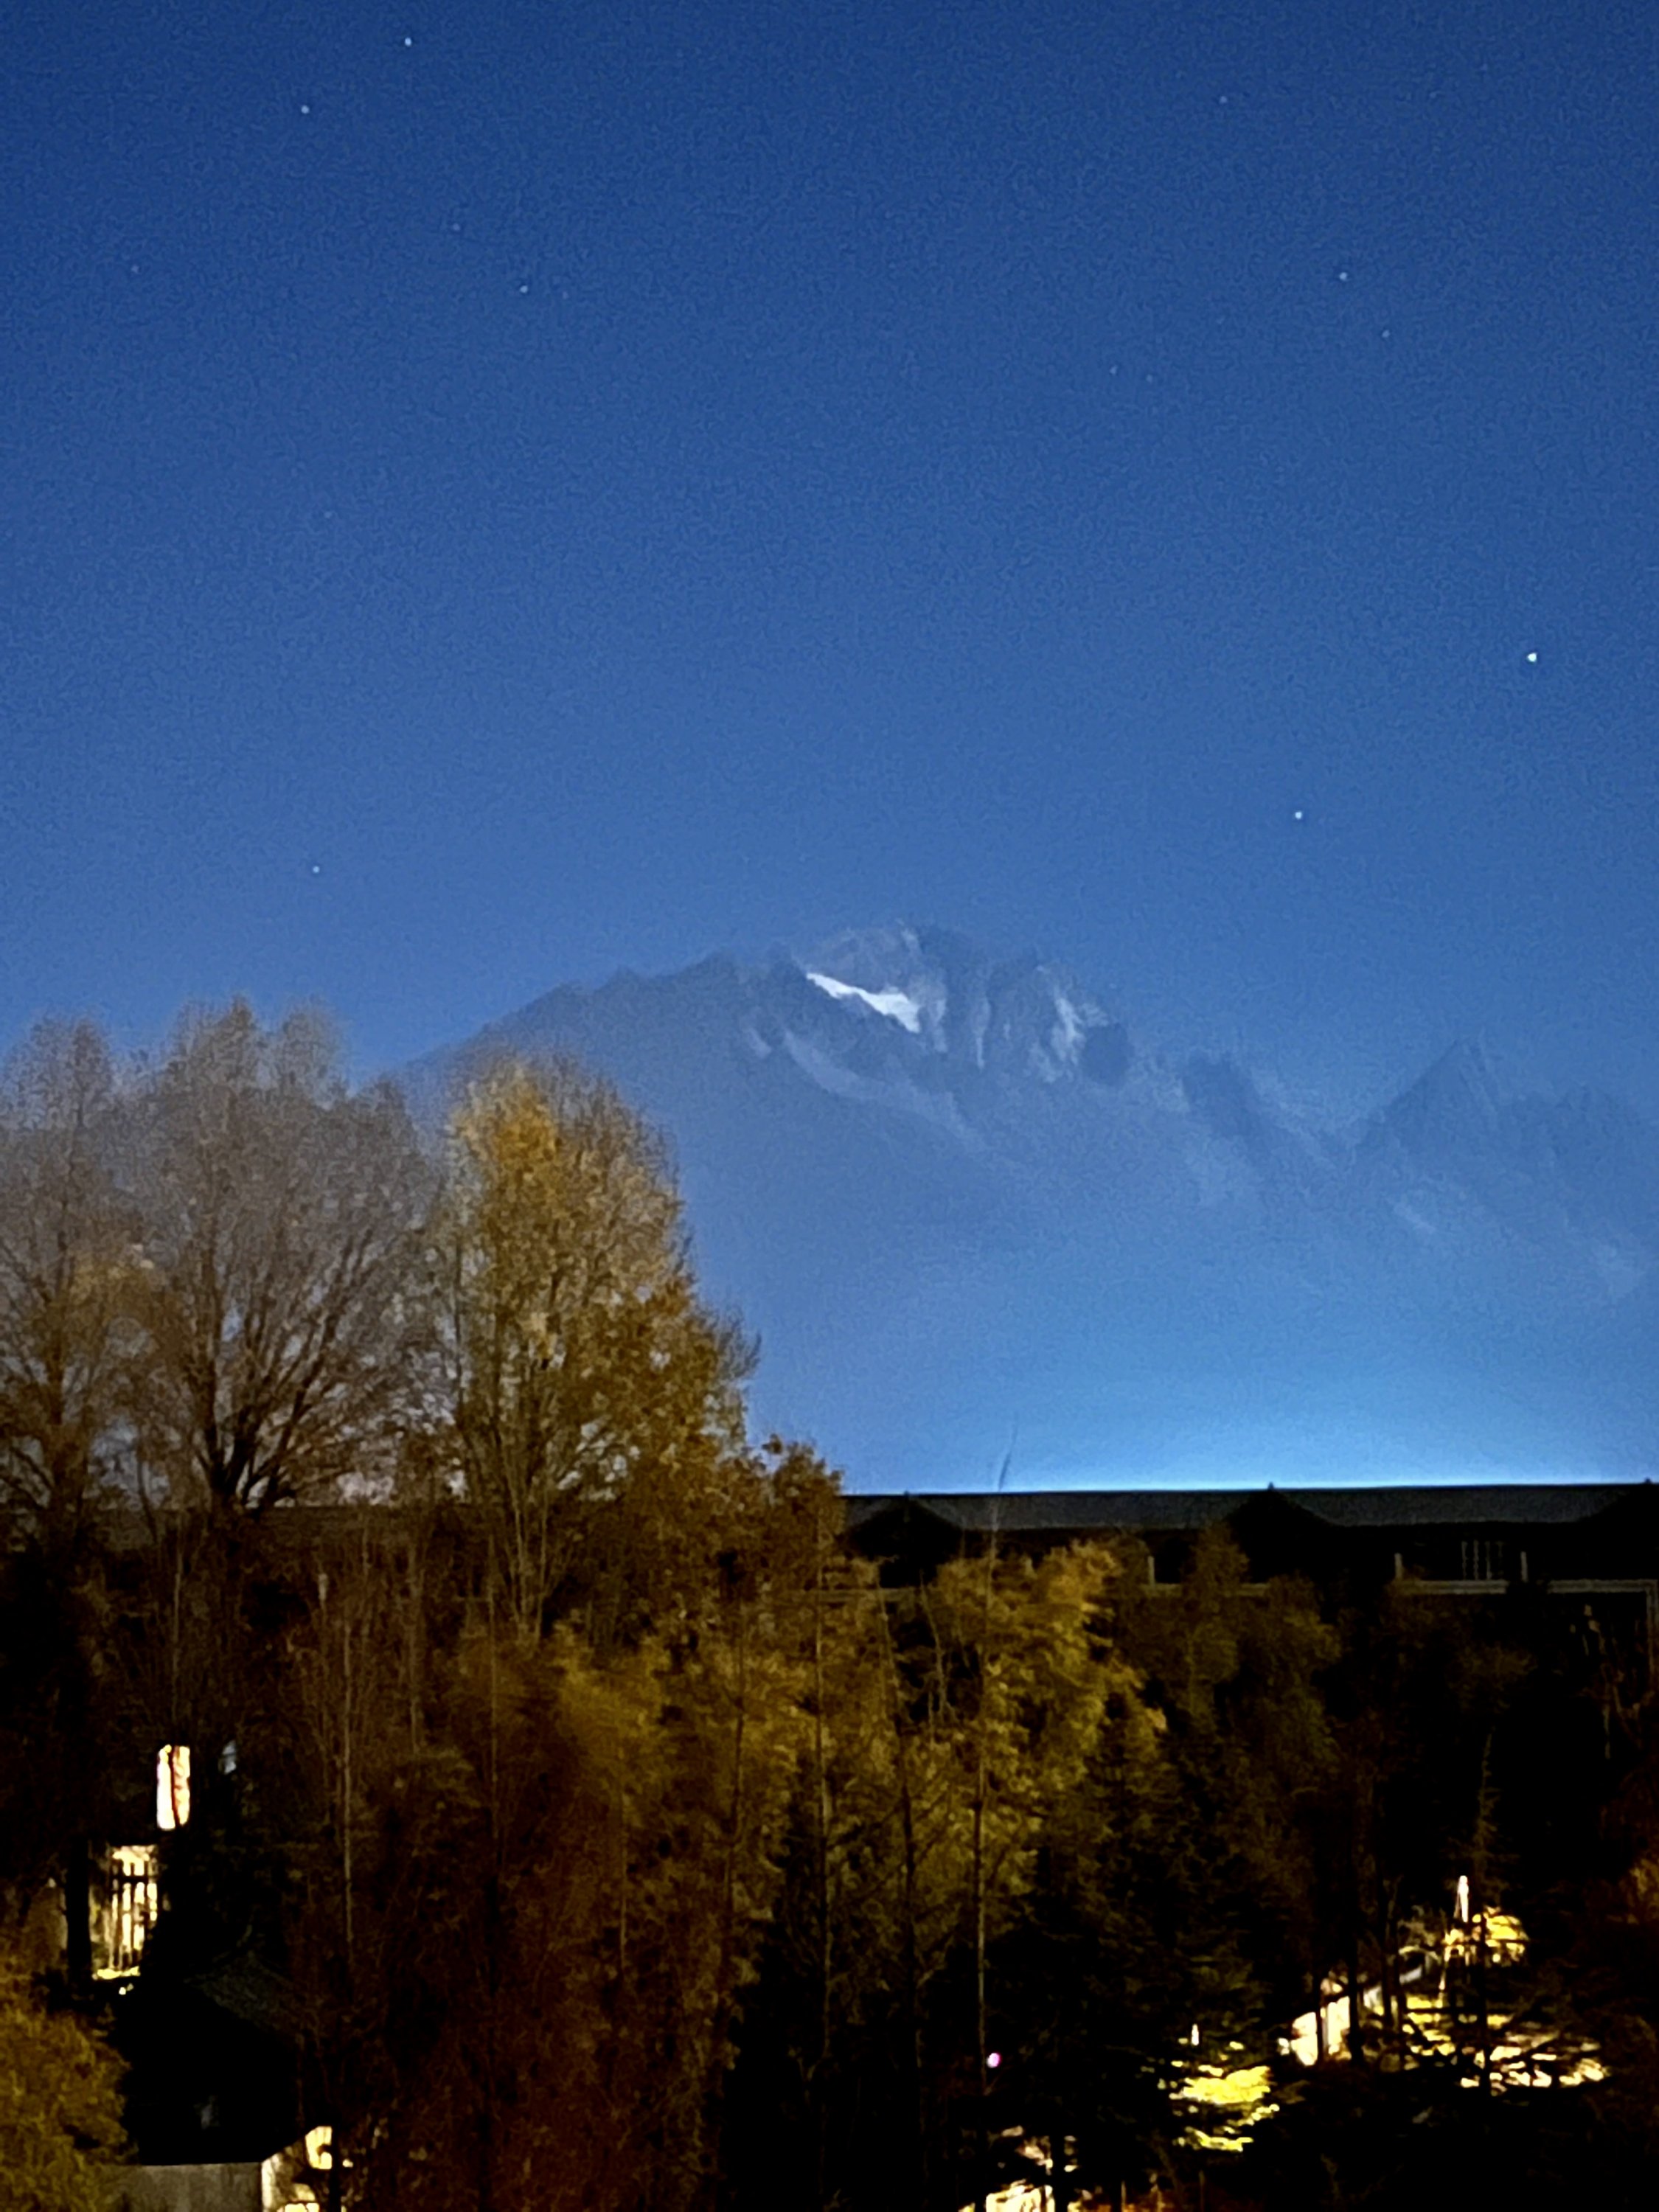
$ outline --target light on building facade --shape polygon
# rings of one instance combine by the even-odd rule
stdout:
[[[162,1832],[172,1832],[187,1825],[191,1809],[191,1747],[170,1744],[161,1747],[156,1759],[156,1824]]]

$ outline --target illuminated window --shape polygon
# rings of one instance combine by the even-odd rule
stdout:
[[[102,1921],[102,1972],[112,1976],[127,1975],[137,1970],[148,1937],[156,1923],[159,1904],[157,1853],[154,1844],[112,1846],[108,1857]]]
[[[171,1832],[187,1825],[191,1810],[191,1750],[188,1745],[162,1745],[156,1759],[156,1825],[162,1832]]]

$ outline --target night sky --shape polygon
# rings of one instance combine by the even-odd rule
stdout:
[[[4,26],[3,651],[0,653],[0,1042],[45,1010],[98,1012],[129,1042],[153,1037],[188,997],[328,1001],[363,1068],[399,1061],[550,987],[908,915],[1053,954],[1180,1042],[1244,1048],[1344,1111],[1370,1102],[1459,1034],[1481,1030],[1549,1082],[1599,1081],[1659,1111],[1653,705],[1659,666],[1656,319],[1659,259],[1659,17],[1650,5],[781,4],[25,4]]]

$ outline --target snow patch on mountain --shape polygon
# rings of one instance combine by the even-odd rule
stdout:
[[[878,1014],[895,1020],[913,1035],[920,1035],[922,1025],[922,1008],[916,1000],[897,988],[873,992],[808,969],[807,980],[831,998],[860,1000]]]

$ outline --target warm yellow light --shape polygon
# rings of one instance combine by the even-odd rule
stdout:
[[[1271,2070],[1265,2063],[1254,2066],[1196,2068],[1176,2090],[1176,2096],[1193,2114],[1182,2139],[1194,2147],[1237,2153],[1246,2148],[1254,2128],[1277,2114],[1280,2107],[1273,2096]]]
[[[131,1974],[138,1967],[148,1937],[156,1923],[159,1908],[159,1873],[155,1844],[113,1845],[108,1853],[101,1914],[102,1962],[95,1970],[102,1978],[120,1978]]]
[[[156,1759],[156,1823],[162,1832],[172,1832],[188,1824],[191,1809],[191,1750],[189,1746],[170,1744],[161,1747]]]

